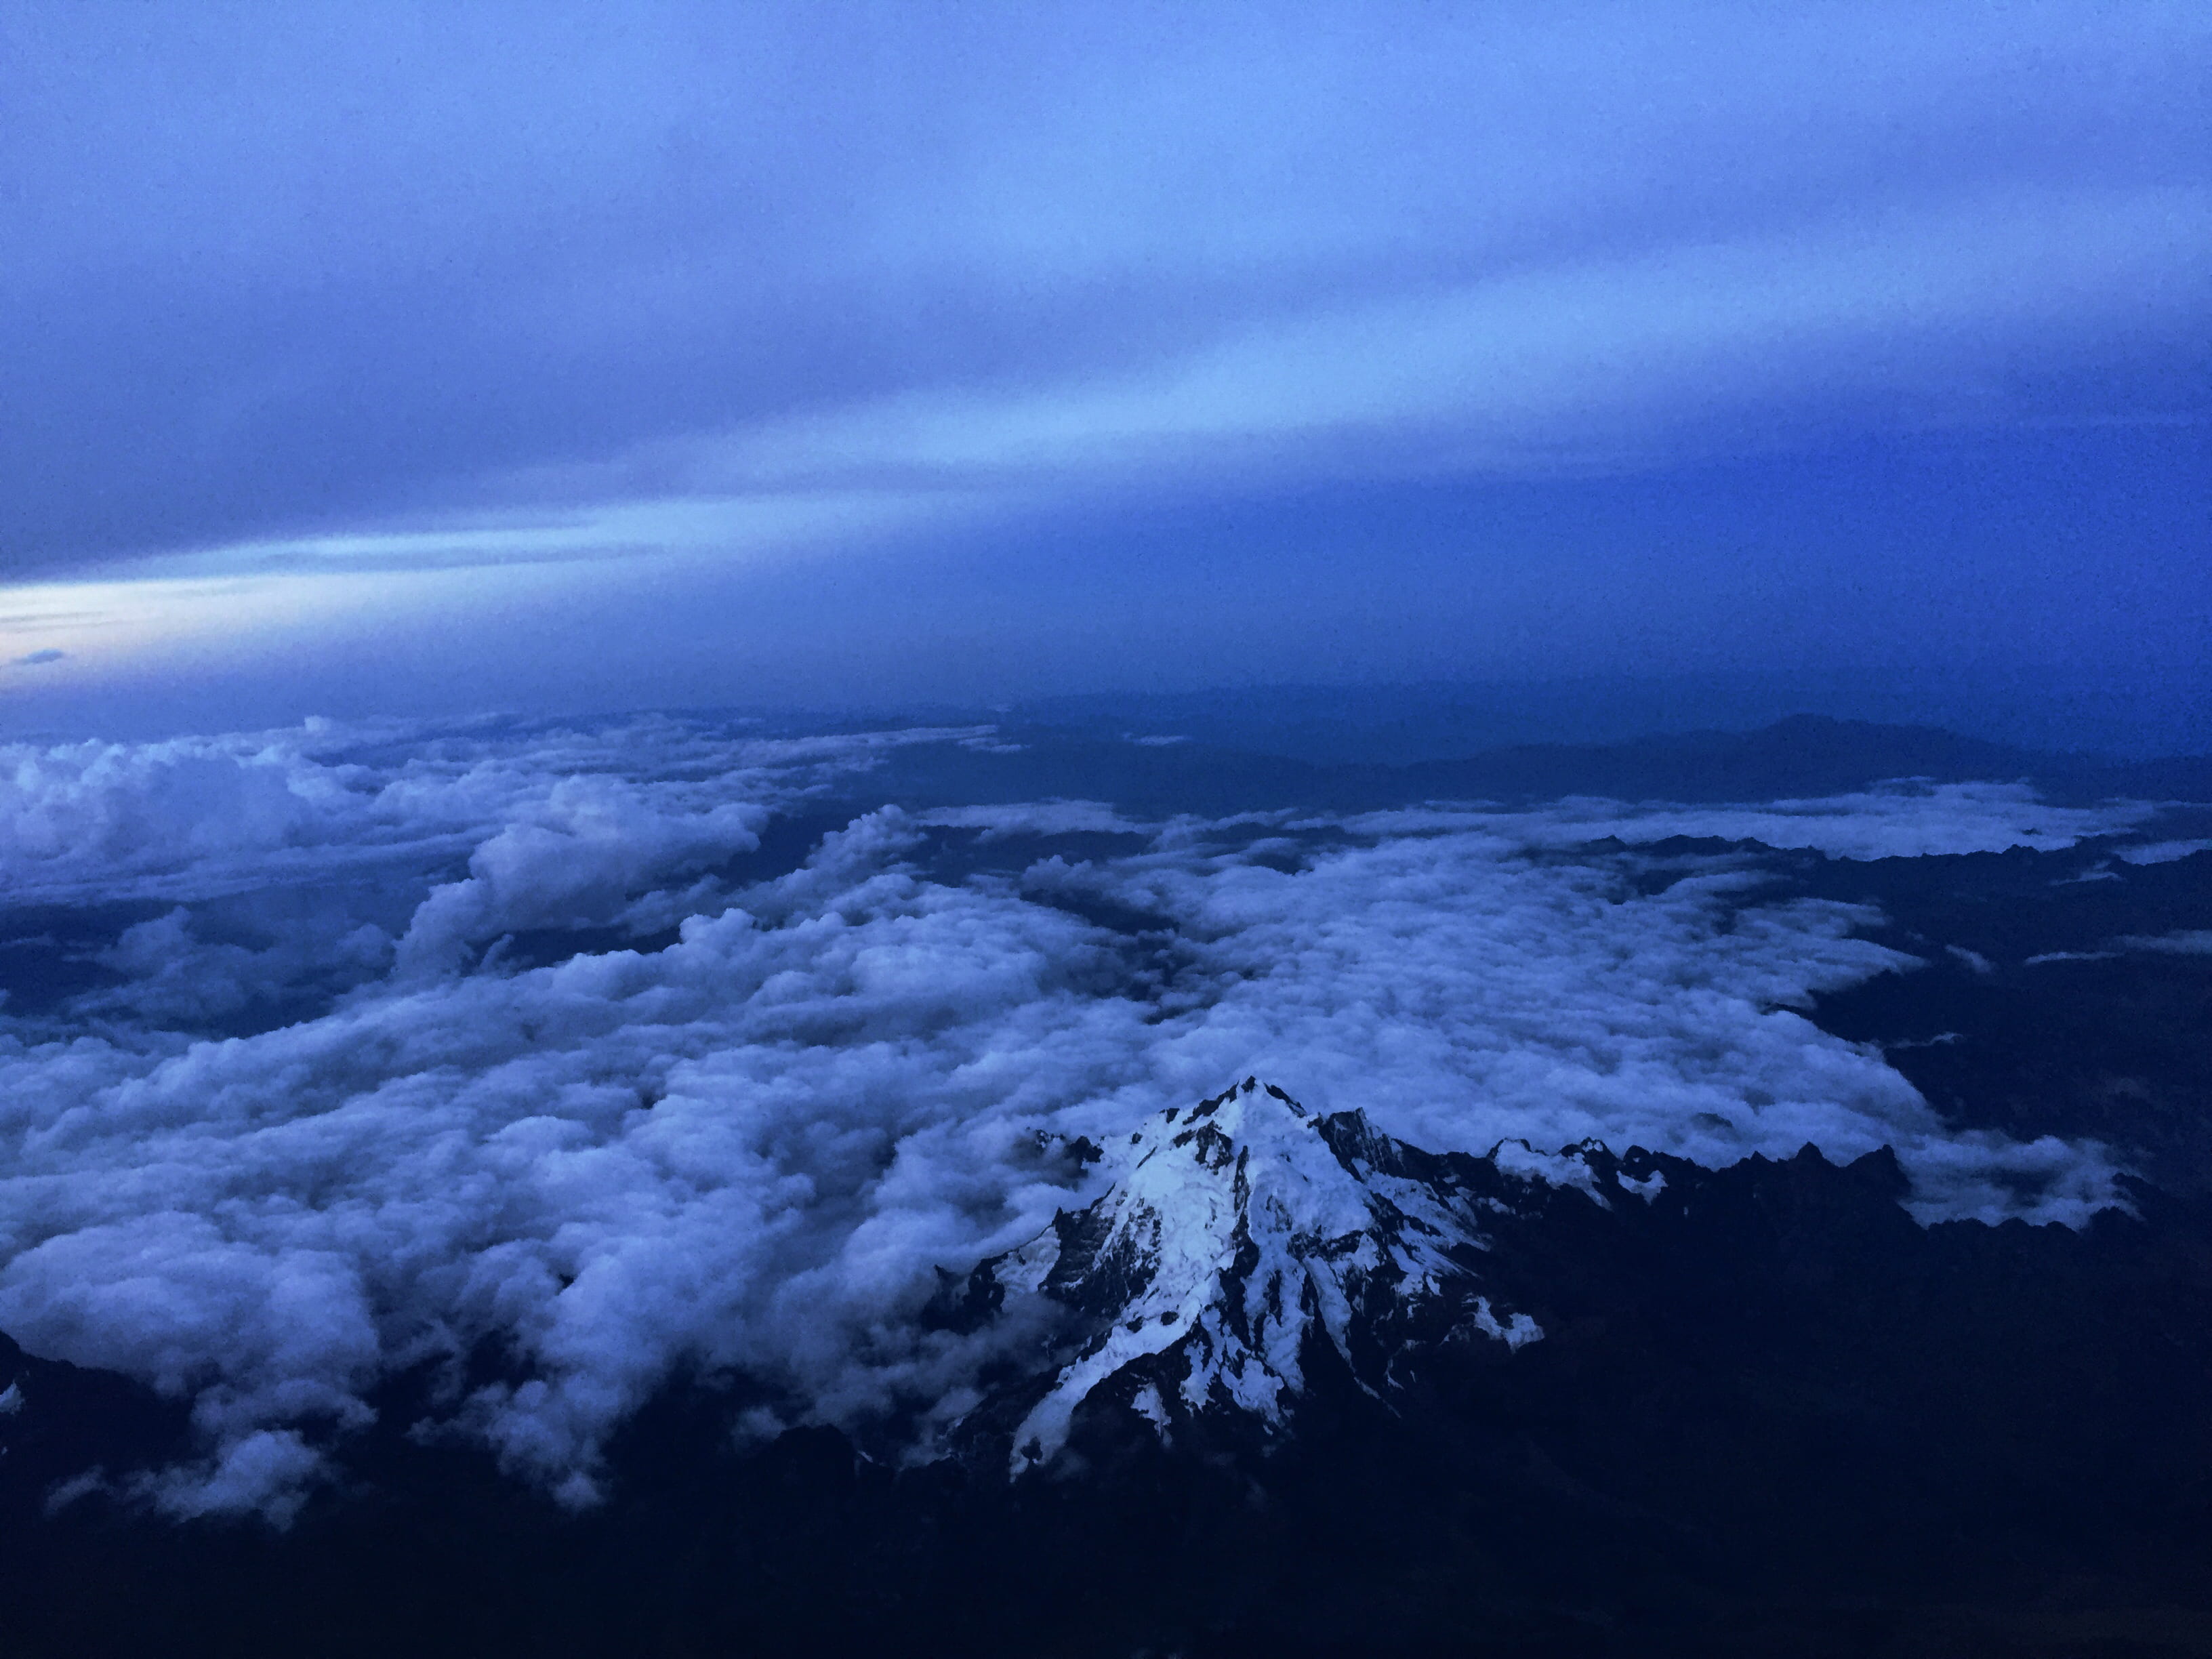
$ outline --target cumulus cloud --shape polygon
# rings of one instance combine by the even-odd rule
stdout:
[[[16,744],[0,750],[0,869],[16,894],[54,892],[49,884],[77,873],[88,874],[109,891],[118,878],[163,870],[193,869],[202,873],[224,854],[262,854],[326,838],[360,806],[344,769],[321,763],[300,745],[240,739],[187,739],[157,744],[82,744],[47,748]]]
[[[1435,1150],[1636,1143],[1717,1164],[1815,1143],[1837,1158],[1895,1146],[1920,1216],[2080,1219],[2111,1197],[2113,1170],[2095,1146],[1954,1133],[1875,1050],[1826,1036],[1799,1013],[1808,996],[1912,961],[1863,939],[1863,908],[1765,896],[1755,858],[1690,859],[1655,893],[1624,842],[1761,832],[1858,856],[2087,835],[2134,810],[2054,813],[2020,790],[1968,787],[1708,811],[1577,801],[1522,814],[1437,810],[1340,823],[1135,823],[1099,802],[859,814],[784,872],[750,879],[737,863],[775,814],[854,787],[890,744],[988,740],[971,730],[769,738],[696,723],[647,720],[602,729],[311,730],[255,738],[15,751],[0,854],[45,894],[125,894],[170,905],[119,930],[101,960],[124,983],[46,1019],[0,1022],[0,1326],[36,1352],[125,1370],[191,1402],[206,1457],[144,1488],[176,1512],[293,1504],[326,1441],[365,1422],[367,1390],[398,1366],[443,1366],[451,1387],[437,1423],[491,1444],[516,1471],[586,1503],[605,1436],[681,1362],[747,1370],[776,1390],[773,1420],[915,1421],[924,1442],[967,1401],[992,1335],[924,1332],[915,1316],[941,1264],[960,1264],[1030,1237],[1095,1180],[1056,1152],[1260,1070],[1321,1109],[1359,1108],[1391,1134]],[[242,884],[310,885],[372,866],[392,922],[337,929],[355,911],[301,909],[254,948],[200,931]],[[189,1028],[283,979],[320,974],[342,984],[301,1018],[223,1041]],[[497,940],[535,929],[615,931],[540,967],[501,954]],[[933,855],[946,836],[998,849],[957,880]],[[1073,863],[1049,838],[1103,830],[1127,842]],[[487,1350],[513,1361],[492,1376],[466,1368]]]
[[[394,940],[374,921],[357,922],[337,912],[332,928],[292,928],[264,949],[198,937],[191,909],[180,904],[158,918],[125,927],[113,946],[95,954],[94,962],[123,975],[122,985],[77,998],[74,1011],[82,1016],[115,1010],[155,1024],[198,1028],[227,1021],[262,1003],[278,1004],[307,982],[325,978],[341,989],[375,976],[392,963]]]
[[[471,854],[467,878],[435,888],[417,911],[399,947],[400,965],[411,975],[457,965],[471,945],[496,934],[529,927],[574,927],[612,923],[629,911],[632,901],[676,877],[693,872],[758,845],[755,829],[766,814],[756,801],[734,801],[672,817],[657,811],[635,790],[602,777],[568,777],[553,786],[526,822],[505,825]]]
[[[471,874],[487,906],[551,872],[525,878],[520,866],[545,854],[544,836],[568,838],[572,853],[621,843],[665,864],[739,845],[736,819],[867,768],[897,747],[984,738],[991,728],[933,728],[776,738],[648,717],[586,732],[550,726],[343,726],[323,719],[272,732],[136,744],[0,744],[0,876],[15,902],[108,901],[121,897],[197,898],[298,877],[325,881],[338,872],[404,865],[428,868],[480,856]],[[683,830],[666,821],[700,819]]]

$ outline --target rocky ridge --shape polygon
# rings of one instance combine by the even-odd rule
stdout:
[[[1498,1343],[1508,1352],[1543,1338],[1538,1320],[1510,1306],[1486,1280],[1491,1224],[1553,1202],[1565,1190],[1602,1209],[1626,1195],[1652,1196],[1665,1177],[1637,1175],[1596,1143],[1549,1155],[1510,1140],[1482,1158],[1427,1153],[1382,1133],[1358,1111],[1313,1115],[1280,1088],[1252,1077],[1212,1098],[1159,1113],[1108,1154],[1116,1166],[1110,1188],[1085,1209],[1061,1212],[1036,1239],[947,1281],[933,1313],[936,1322],[973,1328],[1003,1311],[1009,1298],[1042,1297],[1060,1305],[1072,1333],[1044,1373],[1005,1389],[971,1416],[971,1443],[1004,1434],[1007,1471],[1015,1477],[1049,1464],[1067,1442],[1078,1410],[1122,1410],[1145,1419],[1165,1443],[1194,1418],[1240,1419],[1274,1435],[1321,1377],[1384,1401],[1423,1355],[1458,1344]]]

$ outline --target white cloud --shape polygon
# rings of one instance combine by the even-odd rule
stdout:
[[[80,872],[110,882],[121,874],[204,866],[229,854],[260,855],[327,836],[328,826],[357,811],[344,770],[319,764],[296,746],[245,739],[181,740],[143,746],[95,743],[48,748],[18,744],[0,750],[0,871],[16,894],[45,890],[47,884]]]
[[[2197,929],[2179,931],[2157,935],[2127,935],[2115,940],[2115,944],[2125,949],[2155,953],[2181,955],[2212,955],[2212,930]]]
[[[1085,832],[1132,835],[1147,833],[1155,827],[1126,817],[1109,804],[1084,800],[1054,799],[1037,803],[940,809],[927,814],[921,821],[933,827],[980,830],[983,842],[994,842],[1020,835],[1040,836]]]
[[[2133,845],[2116,849],[2117,856],[2129,864],[2145,865],[2172,862],[2212,848],[2212,840],[2197,839],[2193,840],[2172,840]]]
[[[1914,960],[1850,936],[1872,914],[1832,902],[1748,905],[1760,878],[1741,871],[1689,877],[1654,897],[1635,896],[1609,860],[1532,864],[1486,833],[1400,841],[1324,858],[1296,876],[1231,859],[1213,865],[1183,855],[1079,871],[1051,861],[1030,872],[1039,889],[1084,888],[1170,917],[1199,965],[1205,1006],[1154,1036],[1148,1067],[1172,1097],[1220,1076],[1261,1069],[1317,1108],[1364,1109],[1389,1133],[1429,1148],[1480,1152],[1509,1137],[1553,1148],[1592,1136],[1724,1165],[1753,1152],[1784,1156],[1809,1140],[1843,1158],[1893,1144],[1917,1182],[1916,1208],[1926,1217],[2011,1213],[2012,1151],[1998,1141],[1960,1146],[1914,1091],[1872,1051],[1827,1037],[1793,1010],[1811,991],[1835,988]],[[2082,1191],[2101,1195],[2111,1172],[2094,1154],[2072,1148],[2087,1186],[2056,1191],[2029,1206],[2049,1218],[2081,1219]]]
[[[179,905],[164,915],[125,928],[114,946],[94,955],[96,963],[125,975],[125,982],[112,990],[90,992],[76,1000],[72,1011],[81,1015],[121,1010],[148,1023],[198,1028],[231,1018],[261,1003],[276,1003],[305,983],[325,979],[343,988],[376,976],[392,963],[394,940],[377,924],[341,916],[328,929],[295,928],[266,949],[198,938],[189,908]]]
[[[1662,802],[1632,805],[1601,799],[1567,799],[1525,811],[1508,813],[1444,805],[1364,815],[1348,821],[1350,827],[1370,834],[1410,834],[1425,830],[1480,830],[1519,847],[1569,848],[1610,837],[1634,846],[1680,837],[1750,841],[1782,849],[1814,849],[1834,857],[1863,860],[2003,851],[2016,845],[2040,851],[2061,851],[2087,837],[2124,832],[2155,816],[2158,807],[2148,802],[2114,800],[2094,807],[2064,808],[2041,802],[2028,785],[2014,782],[1967,782],[1929,786],[1902,781],[1884,788],[1820,799],[1735,805],[1685,806]]]
[[[2181,930],[2158,935],[2124,935],[2106,941],[2106,948],[2089,951],[2058,951],[2040,953],[2026,957],[2025,965],[2038,965],[2054,962],[2112,960],[2130,951],[2178,956],[2212,955],[2212,930]]]
[[[342,726],[323,719],[272,732],[137,744],[0,744],[0,878],[15,902],[195,898],[295,878],[325,880],[342,870],[480,861],[471,872],[487,903],[527,890],[543,908],[550,883],[574,888],[612,878],[605,867],[562,869],[566,859],[640,858],[653,866],[737,849],[763,809],[872,765],[900,747],[988,737],[990,726],[768,738],[647,716],[588,732],[554,726],[514,730],[493,722],[436,728],[409,724]]]
[[[1364,817],[1358,844],[1297,853],[1294,830],[1229,851],[1220,827],[1183,819],[1115,859],[1017,867],[1021,837],[1137,827],[1097,802],[860,817],[787,876],[736,890],[715,869],[750,845],[767,810],[861,772],[888,744],[976,739],[969,730],[781,739],[653,720],[600,730],[306,731],[271,737],[17,752],[1,852],[46,895],[159,895],[182,906],[123,932],[106,959],[131,980],[92,1022],[0,1023],[0,1326],[36,1352],[123,1370],[191,1400],[208,1460],[148,1489],[178,1511],[294,1502],[319,1437],[360,1423],[364,1389],[393,1367],[505,1344],[528,1371],[454,1404],[450,1422],[575,1501],[590,1498],[599,1443],[681,1360],[755,1370],[818,1418],[863,1425],[902,1401],[939,1423],[968,1399],[985,1342],[917,1328],[933,1273],[1033,1236],[1084,1180],[1048,1137],[1108,1134],[1258,1070],[1319,1109],[1363,1108],[1386,1132],[1435,1150],[1634,1142],[1716,1164],[1814,1142],[1838,1158],[1894,1145],[1912,1178],[1917,1214],[2078,1219],[2109,1197],[2112,1170],[2096,1146],[1955,1133],[1873,1049],[1829,1038],[1796,1012],[1808,996],[1911,961],[1852,935],[1868,913],[1832,902],[1760,902],[1759,874],[1732,858],[1646,894],[1595,837],[1770,834],[1853,854],[2065,840],[2129,812],[2057,814],[2015,789],[1966,787],[1711,811],[1577,802],[1527,814],[1439,811]],[[374,854],[413,912],[402,927],[344,936],[318,910],[259,952],[202,939],[195,903],[247,884],[325,882]],[[220,1042],[160,1030],[353,950],[353,988],[297,1024]],[[475,952],[501,932],[637,921],[681,927],[655,954],[617,950],[513,972]],[[921,873],[932,835],[953,825],[988,831],[1012,860],[953,886]],[[1152,919],[1132,936],[1083,920],[1095,902]]]

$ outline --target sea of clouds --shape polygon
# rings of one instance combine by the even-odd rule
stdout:
[[[968,1407],[993,1339],[921,1328],[935,1274],[1029,1238],[1099,1180],[1063,1152],[1256,1072],[1321,1109],[1355,1108],[1419,1146],[1482,1152],[1505,1139],[1652,1146],[1716,1165],[1815,1143],[1838,1159],[1894,1146],[1921,1217],[2080,1220],[2112,1198],[2114,1169],[2097,1146],[1954,1131],[1872,1049],[1826,1036],[1800,1013],[1809,994],[1916,962],[1863,939],[1870,912],[1781,895],[1757,851],[1686,852],[1655,844],[1687,834],[1863,857],[2065,845],[2138,824],[2145,808],[2053,809],[2019,786],[1962,785],[1711,810],[1578,800],[1522,812],[1448,805],[1323,820],[1287,813],[1145,823],[1096,801],[911,808],[870,793],[884,758],[914,744],[1011,751],[988,727],[767,736],[743,725],[648,718],[592,726],[335,726],[149,744],[0,747],[0,856],[11,1000],[0,1006],[0,1327],[35,1354],[122,1370],[190,1401],[205,1456],[141,1487],[172,1511],[289,1510],[383,1381],[412,1369],[435,1378],[422,1427],[487,1442],[516,1473],[588,1504],[608,1434],[679,1367],[744,1370],[764,1388],[757,1431],[791,1420],[900,1424],[918,1445]],[[842,824],[775,858],[775,825]]]

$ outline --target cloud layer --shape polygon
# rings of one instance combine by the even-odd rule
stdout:
[[[1968,787],[1708,811],[1580,802],[1522,814],[1446,808],[1356,819],[1134,822],[1097,803],[854,812],[889,744],[994,744],[988,730],[799,735],[650,720],[602,728],[340,728],[0,755],[0,860],[20,904],[81,922],[107,981],[0,1019],[0,1326],[36,1352],[125,1370],[191,1401],[208,1462],[165,1476],[155,1494],[179,1511],[291,1502],[330,1436],[362,1425],[377,1380],[423,1364],[447,1377],[433,1415],[577,1503],[591,1499],[600,1442],[680,1362],[750,1371],[782,1402],[760,1419],[906,1425],[924,1443],[969,1400],[984,1342],[918,1327],[934,1274],[1028,1237],[1088,1190],[1064,1139],[1105,1137],[1253,1070],[1425,1148],[1485,1152],[1501,1139],[1642,1145],[1716,1164],[1815,1142],[1836,1158],[1896,1146],[1921,1216],[2079,1219],[2110,1197],[2112,1170],[2095,1146],[1953,1133],[1875,1052],[1826,1036],[1796,1012],[1808,996],[1911,961],[1854,935],[1871,917],[1851,906],[1767,898],[1757,855],[1638,849],[1677,835],[1753,836],[1854,855],[2048,843],[2127,826],[2134,811],[2056,813],[2018,789]],[[842,823],[805,857],[770,858],[778,825],[810,812]]]
[[[298,553],[301,528],[378,529],[371,563],[622,551],[642,505],[718,497],[720,538],[743,544],[753,518],[861,514],[899,483],[979,489],[1284,467],[1538,466],[1663,445],[1740,444],[1764,422],[1967,421],[2157,412],[2199,404],[2138,360],[2201,334],[2206,201],[2194,92],[2212,37],[2190,7],[2039,5],[1991,20],[1900,6],[1812,6],[1753,19],[1726,7],[1571,5],[1524,15],[1218,10],[1201,18],[1126,7],[867,12],[653,6],[608,21],[543,9],[453,19],[306,10],[274,22],[220,12],[132,23],[58,9],[8,24],[8,272],[0,330],[40,396],[0,433],[6,562],[59,569],[92,555],[216,545]],[[489,545],[430,514],[518,507]],[[602,518],[598,533],[542,522],[547,503]],[[2097,363],[2102,390],[2051,392],[2082,360]]]

